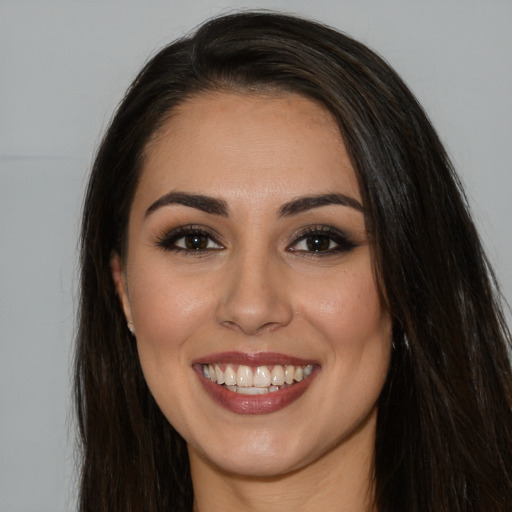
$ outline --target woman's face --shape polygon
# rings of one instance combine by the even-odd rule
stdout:
[[[388,371],[392,320],[378,297],[358,184],[335,121],[327,111],[310,100],[294,94],[268,95],[213,93],[194,97],[178,107],[150,145],[130,214],[126,261],[112,260],[113,274],[128,322],[133,322],[142,369],[153,396],[166,417],[187,441],[190,455],[231,473],[250,475],[279,475],[317,461],[330,454],[373,447],[377,400]]]

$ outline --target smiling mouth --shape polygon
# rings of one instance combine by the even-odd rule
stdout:
[[[309,378],[314,369],[314,365],[310,364],[304,365],[279,365],[253,366],[219,363],[212,364],[201,364],[203,375],[213,383],[222,386],[231,392],[247,395],[262,395],[279,391],[292,387],[298,383]]]

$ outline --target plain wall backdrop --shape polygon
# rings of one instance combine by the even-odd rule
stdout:
[[[117,103],[145,60],[167,42],[186,33],[209,16],[242,8],[268,8],[287,11],[324,21],[356,37],[383,55],[397,70],[419,98],[439,132],[465,184],[480,232],[509,302],[512,298],[512,236],[510,226],[512,210],[512,0],[359,0],[203,1],[72,1],[0,1],[0,512],[61,512],[75,509],[73,444],[75,435],[70,402],[70,368],[77,293],[77,237],[81,198],[94,151]]]

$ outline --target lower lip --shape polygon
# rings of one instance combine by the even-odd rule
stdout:
[[[230,391],[225,386],[214,383],[209,379],[204,376],[201,364],[194,368],[198,374],[201,383],[211,398],[220,405],[229,410],[238,414],[247,414],[252,415],[263,414],[267,414],[281,410],[297,400],[304,394],[316,375],[318,367],[315,367],[311,375],[303,380],[283,389],[274,392],[270,392],[260,395],[246,395]]]

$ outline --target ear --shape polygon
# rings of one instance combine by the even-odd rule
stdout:
[[[110,264],[112,276],[116,290],[118,296],[129,328],[133,332],[133,322],[130,302],[126,285],[125,274],[119,254],[114,252],[111,257]]]

